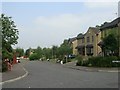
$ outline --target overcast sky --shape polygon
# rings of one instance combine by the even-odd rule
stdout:
[[[14,46],[14,48],[19,47],[26,49],[30,47],[32,48],[36,48],[37,46],[44,47],[50,47],[53,45],[59,45],[64,41],[62,40],[74,37],[75,37],[80,33],[85,33],[88,29],[89,27],[93,27],[97,25],[100,25],[107,21],[108,22],[113,20],[118,17],[117,16],[116,13],[118,13],[118,2],[114,0],[111,2],[88,2],[90,0],[86,0],[88,1],[86,2],[2,2],[2,13],[4,13],[8,16],[12,16],[12,18],[15,22],[19,31],[19,35],[18,44]]]

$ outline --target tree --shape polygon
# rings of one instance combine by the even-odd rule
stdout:
[[[118,42],[116,38],[113,34],[111,34],[109,35],[103,39],[104,45],[104,47],[103,47],[105,51],[106,52],[111,52],[112,55],[117,51],[118,47]]]
[[[72,49],[68,41],[68,40],[65,39],[58,49],[59,55],[59,56],[61,59],[65,57],[63,56],[66,55],[72,54]]]
[[[2,46],[2,60],[5,60],[3,59],[8,58],[10,60],[14,59],[13,58],[13,50],[12,45],[18,44],[17,43],[18,36],[19,32],[18,34],[18,29],[16,27],[15,23],[12,19],[12,17],[5,16],[4,14],[1,14],[0,19],[0,35],[1,33],[0,37],[1,41],[0,39],[0,43],[2,42],[2,45],[1,43],[0,45],[0,50]],[[7,66],[5,62],[2,62],[2,67],[3,65],[2,70],[2,71],[6,71],[7,70]]]
[[[31,48],[27,49],[25,52],[25,56],[28,57],[30,56],[30,52]]]
[[[18,35],[19,33],[17,28],[16,27],[15,23],[12,19],[12,17],[8,17],[3,14],[1,14],[0,21],[0,22],[2,26],[1,27],[2,31],[1,35],[2,33],[2,55],[3,53],[2,57],[3,59],[7,57],[5,56],[11,55],[9,54],[13,55],[10,53],[13,53],[12,45],[18,44],[17,43]]]
[[[43,54],[47,60],[47,58],[52,58],[52,53],[51,48],[43,48]]]
[[[69,40],[63,40],[65,41],[61,44],[60,48],[61,47],[63,51],[63,54],[71,54],[72,53],[72,49],[68,41]]]
[[[18,29],[17,29],[15,24],[14,21],[13,22],[11,18],[13,17],[8,17],[3,14],[2,13],[0,21],[2,22],[2,42],[4,43],[1,43],[5,45],[8,44],[13,45],[17,44],[18,34]]]
[[[41,57],[42,59],[43,52],[41,47],[39,45],[35,51],[38,55],[40,59]]]
[[[39,57],[37,53],[34,53],[30,55],[29,59],[32,60],[39,60]]]
[[[18,57],[20,57],[24,55],[24,49],[20,48],[16,48],[16,50],[15,50]]]
[[[52,54],[52,58],[55,58],[59,56],[58,47],[58,46],[53,45],[51,49]]]

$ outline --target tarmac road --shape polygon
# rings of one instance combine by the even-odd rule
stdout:
[[[54,64],[49,62],[43,61],[24,61],[26,62],[21,62],[21,63],[24,67],[29,73],[28,76],[25,77],[19,80],[12,82],[3,84],[3,88],[118,88],[118,73],[116,72],[111,73],[107,72],[94,72],[84,71],[76,70],[68,68],[66,68],[59,64]]]

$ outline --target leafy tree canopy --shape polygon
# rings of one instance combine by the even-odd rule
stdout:
[[[13,52],[12,45],[18,44],[17,43],[18,35],[19,33],[17,28],[16,27],[15,23],[12,19],[12,17],[9,17],[4,14],[1,14],[0,21],[0,31],[1,29],[0,33],[1,35],[0,39],[2,39],[1,43],[2,41],[2,55],[3,53],[2,57],[3,59],[7,57],[9,58],[10,56],[12,59]]]
[[[17,54],[18,57],[20,57],[24,55],[24,49],[20,48],[16,48],[16,50],[15,50]]]
[[[117,49],[118,49],[118,43],[116,37],[112,34],[109,35],[105,38],[103,40],[105,48],[105,49],[113,51]]]
[[[2,21],[2,41],[3,43],[2,44],[6,46],[8,44],[13,45],[17,44],[18,35],[19,33],[17,28],[16,27],[15,23],[12,19],[12,17],[8,17],[3,14],[2,13],[0,20],[1,23]]]

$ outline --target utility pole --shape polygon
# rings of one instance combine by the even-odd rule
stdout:
[[[52,48],[52,60],[53,58],[53,46]]]
[[[120,22],[118,22],[118,53],[120,57]],[[119,12],[118,13],[115,13],[117,17],[119,17]],[[118,11],[120,11],[118,10]],[[120,3],[120,2],[119,2]],[[119,9],[119,8],[118,9]]]
[[[120,22],[118,22],[118,37],[119,49],[119,57],[120,55]],[[120,5],[120,0],[118,3],[118,17],[120,17],[120,11],[119,13],[120,7],[119,9]]]
[[[119,53],[119,57],[120,55],[120,21],[118,24],[118,41]]]

